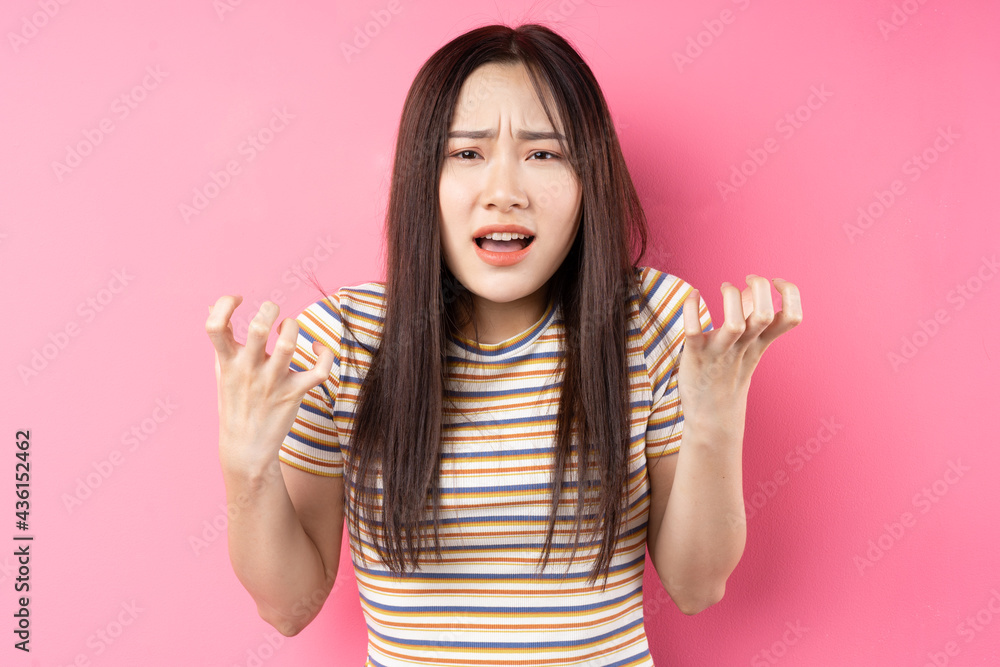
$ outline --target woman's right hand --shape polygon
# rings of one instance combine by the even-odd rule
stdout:
[[[277,451],[293,425],[301,402],[306,393],[329,378],[335,358],[334,352],[317,340],[311,346],[318,358],[314,368],[301,372],[293,372],[289,367],[296,347],[298,324],[294,318],[286,318],[279,324],[279,334],[272,355],[267,354],[265,348],[271,329],[279,314],[278,305],[266,300],[249,324],[246,345],[241,345],[235,340],[230,320],[235,309],[242,301],[242,296],[223,295],[210,309],[205,328],[215,348],[215,365],[218,393],[220,459],[224,469],[245,472],[260,472],[277,460]]]

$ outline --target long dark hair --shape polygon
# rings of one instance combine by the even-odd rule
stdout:
[[[561,146],[582,185],[582,215],[575,243],[549,283],[549,294],[562,308],[566,340],[551,499],[551,514],[539,570],[548,563],[567,461],[576,452],[577,499],[573,559],[579,546],[582,518],[588,508],[598,520],[591,525],[590,540],[602,543],[589,583],[607,575],[628,507],[630,431],[630,402],[626,345],[629,296],[639,291],[631,250],[644,254],[647,241],[646,219],[627,169],[604,96],[590,68],[566,40],[545,26],[527,23],[516,28],[496,24],[473,29],[442,46],[419,70],[405,100],[398,132],[386,222],[387,244],[384,329],[359,392],[349,459],[345,464],[345,492],[351,535],[360,540],[362,519],[382,562],[395,575],[417,565],[425,546],[426,504],[432,503],[433,546],[439,560],[440,450],[448,336],[470,322],[476,324],[472,295],[448,270],[440,249],[439,179],[446,155],[447,135],[463,81],[484,63],[524,64],[550,122],[556,127],[544,91],[550,92],[564,125],[567,145]]]

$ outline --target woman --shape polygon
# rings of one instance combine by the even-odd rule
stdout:
[[[260,615],[285,635],[295,635],[315,617],[337,579],[344,518],[349,526],[351,555],[369,630],[368,665],[425,664],[652,665],[643,624],[642,584],[646,550],[664,586],[681,611],[692,615],[719,601],[746,544],[740,456],[750,375],[768,344],[802,320],[795,285],[775,278],[785,310],[774,314],[768,280],[751,274],[745,291],[723,282],[725,325],[716,330],[695,289],[676,276],[632,262],[646,250],[646,223],[600,89],[585,61],[565,40],[544,26],[475,28],[442,47],[420,69],[403,105],[387,217],[387,280],[342,288],[281,323],[272,356],[264,348],[279,308],[265,302],[250,324],[245,348],[234,341],[229,321],[242,297],[221,296],[205,324],[216,350],[220,421],[220,455],[229,500],[242,509],[229,522],[230,555],[236,574],[256,601]]]

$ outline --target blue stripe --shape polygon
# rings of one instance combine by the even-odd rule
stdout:
[[[485,390],[480,390],[464,391],[446,388],[446,393],[449,397],[458,398],[497,398],[521,395],[533,395],[545,392],[550,392],[555,393],[562,385],[562,380],[557,380],[547,384],[526,386],[509,389]],[[520,378],[518,379],[527,382],[532,380],[532,378]],[[555,373],[554,369],[551,374]]]
[[[343,291],[349,294],[365,294],[371,296],[384,297],[385,293],[385,285],[384,281],[370,281],[356,286],[347,286],[342,288]],[[370,285],[373,287],[366,287]]]
[[[543,447],[510,449],[504,448],[478,451],[462,452],[442,452],[438,455],[444,459],[486,459],[501,456],[505,458],[526,455],[535,455],[540,458],[549,455],[554,455],[556,451],[556,446]],[[634,444],[643,437],[645,430],[640,424],[638,432],[630,436],[630,442]],[[633,404],[634,407],[647,408],[652,404],[648,399]],[[348,416],[349,412],[343,411],[333,413],[337,416]],[[574,444],[573,451],[578,451],[578,447]],[[473,426],[479,422],[471,422]]]
[[[473,365],[478,367],[489,368],[502,365],[512,365],[523,362],[534,360],[547,360],[551,359],[560,360],[565,356],[561,349],[560,350],[548,351],[530,353],[497,359],[474,359],[452,355],[448,355],[446,359],[449,364],[464,365]],[[504,354],[509,353],[511,348],[506,348],[503,352]],[[483,355],[488,354],[484,352]]]
[[[325,298],[314,303],[312,307],[317,307],[327,314],[339,324],[341,324],[341,318],[339,308],[333,304],[332,300]]]
[[[554,648],[567,648],[594,643],[625,632],[637,626],[643,626],[643,620],[641,617],[632,622],[609,631],[602,634],[580,639],[560,641],[524,642],[459,641],[417,640],[407,639],[385,635],[376,631],[369,624],[368,629],[371,634],[384,640],[412,646],[465,648],[476,649],[488,648],[493,649],[531,649]]]
[[[539,573],[534,572],[521,574],[447,572],[443,573],[406,571],[401,576],[386,570],[369,568],[355,563],[355,569],[367,575],[398,579],[403,578],[411,578],[437,580],[444,579],[451,579],[488,580],[518,582],[544,580],[562,580],[568,577],[587,578],[590,574],[590,570],[582,572],[553,574]],[[612,573],[629,570],[637,566],[644,566],[646,556],[644,552],[637,558],[625,563],[609,567],[609,578]],[[556,566],[551,564],[546,567],[553,568]]]
[[[604,667],[620,667],[634,663],[638,659],[647,657],[651,657],[648,648],[640,653],[606,665]],[[371,657],[372,646],[369,642],[369,652],[365,659],[375,667],[390,667],[378,662]]]
[[[414,612],[412,613],[431,612],[448,614],[457,613],[466,613],[510,615],[532,614],[541,612],[550,613],[581,612],[593,611],[616,605],[640,593],[637,589],[614,598],[605,599],[598,602],[580,605],[542,606],[531,606],[527,605],[509,606],[444,605],[399,606],[376,602],[366,597],[363,593],[359,593],[360,598],[369,605],[377,609],[399,613]]]
[[[514,352],[532,343],[547,327],[559,309],[553,300],[547,306],[547,311],[543,319],[534,324],[526,337],[519,341],[496,350],[484,350],[459,340],[452,336],[448,337],[449,343],[482,357],[488,358],[504,356],[510,356]]]
[[[441,554],[455,552],[496,551],[496,544],[484,545],[441,546]],[[543,542],[532,542],[530,543],[520,543],[504,544],[503,549],[513,549],[517,548],[534,549],[542,547]],[[622,538],[629,538],[647,529],[648,521],[622,533]],[[577,546],[578,550],[600,545],[602,540],[588,540],[582,539]],[[553,549],[572,550],[573,542],[558,542],[553,540]],[[374,545],[371,541],[362,538],[356,541],[373,551],[376,551]],[[506,578],[508,577],[499,575],[490,578]],[[641,497],[648,498],[648,492]],[[570,520],[561,523],[572,523]],[[547,525],[547,519],[543,522]],[[560,579],[565,575],[559,575]]]
[[[655,433],[669,428],[673,428],[677,425],[683,423],[684,420],[682,416],[678,418],[667,422],[661,425],[647,427],[647,436],[651,433],[657,434]]]
[[[481,418],[474,420],[460,421],[447,425],[455,430],[465,427],[498,426],[504,425],[523,424],[536,424],[541,425],[556,422],[556,415],[542,415],[540,416],[533,416],[515,417],[504,419],[491,419]],[[532,433],[532,437],[537,437],[537,434]]]
[[[498,455],[505,457],[512,457],[524,454],[552,454],[556,451],[554,446],[552,447],[547,447],[516,449],[504,449],[476,452],[457,452],[447,453],[443,452],[439,455],[445,459],[479,458],[494,457]]]
[[[341,310],[349,315],[355,315],[360,322],[371,322],[375,324],[384,324],[384,318],[367,310],[359,308],[356,308],[348,303],[341,303]]]
[[[334,453],[341,451],[339,444],[328,445],[311,441],[299,436],[293,432],[289,432],[285,437],[289,439],[303,444],[311,449],[317,449],[322,451]]]
[[[604,667],[621,667],[629,664],[640,658],[649,657],[650,655],[648,648],[641,653],[632,656],[609,664]]]

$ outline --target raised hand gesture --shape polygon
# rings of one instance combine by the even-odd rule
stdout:
[[[210,309],[205,328],[215,348],[215,365],[218,393],[220,459],[224,469],[255,472],[265,469],[276,461],[279,447],[294,423],[299,406],[305,394],[328,378],[335,359],[334,352],[317,341],[313,343],[313,351],[318,358],[314,368],[301,372],[294,372],[289,368],[296,346],[298,323],[292,317],[282,320],[272,356],[266,353],[265,348],[270,331],[279,314],[278,305],[266,300],[249,324],[246,345],[240,345],[234,338],[230,318],[243,297],[224,295]]]
[[[710,332],[702,332],[699,319],[700,295],[695,289],[683,303],[685,335],[684,351],[680,358],[678,385],[685,422],[716,433],[720,432],[742,438],[747,396],[752,374],[768,346],[778,337],[802,322],[802,311],[798,287],[778,277],[772,281],[782,298],[782,310],[775,314],[768,279],[751,274],[746,276],[747,286],[742,292],[726,281],[721,286],[724,304],[724,323]]]

